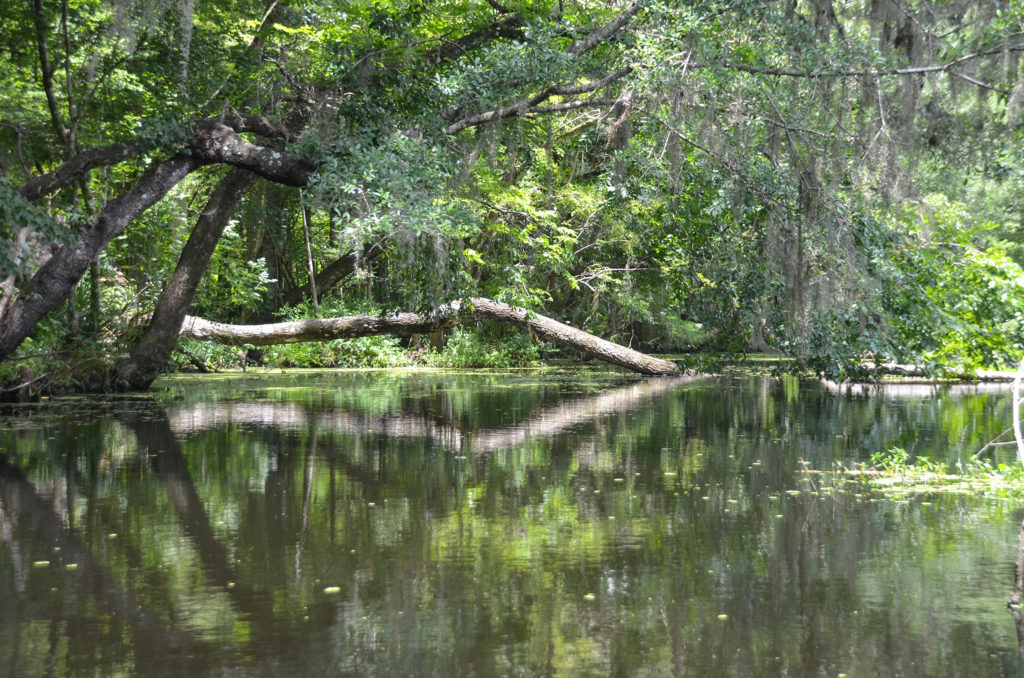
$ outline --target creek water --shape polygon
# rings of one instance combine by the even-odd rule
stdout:
[[[642,380],[608,372],[443,373],[410,371],[265,374],[169,378],[146,396],[60,399],[20,408],[0,417],[0,676],[66,676],[1020,676],[1023,661],[1014,620],[1008,611],[1023,506],[1008,500],[960,496],[881,497],[859,483],[825,482],[804,470],[856,465],[893,446],[946,462],[966,458],[1005,428],[1011,415],[1007,391],[904,386],[854,395],[795,378],[726,377]]]

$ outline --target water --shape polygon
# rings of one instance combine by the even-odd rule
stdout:
[[[25,408],[0,420],[0,676],[334,675],[339,676],[994,676],[1022,674],[1021,652],[1006,602],[1012,589],[1021,507],[1006,501],[964,497],[881,500],[858,486],[827,493],[801,469],[852,465],[894,445],[947,462],[967,457],[1004,428],[1010,416],[1007,392],[913,387],[860,396],[834,393],[814,381],[743,378],[640,380],[610,373],[340,373],[168,379],[150,396],[61,400]]]

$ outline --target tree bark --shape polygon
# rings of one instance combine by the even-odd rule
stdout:
[[[258,177],[245,169],[233,168],[211,194],[183,249],[176,267],[163,289],[150,323],[141,339],[132,350],[128,361],[119,369],[118,382],[133,390],[144,390],[151,384],[167,361],[190,305],[226,225],[244,196]]]
[[[443,305],[430,314],[402,313],[381,316],[360,315],[326,319],[315,319],[259,325],[232,325],[213,322],[193,316],[186,317],[180,336],[232,345],[271,345],[390,334],[402,336],[427,333],[453,326],[466,319],[511,324],[527,331],[534,337],[576,350],[587,356],[617,365],[638,373],[653,375],[680,375],[680,369],[675,363],[650,356],[605,340],[547,317],[485,298],[473,298],[464,303],[458,301]]]
[[[290,156],[272,149],[250,143],[243,138],[231,127],[218,121],[210,121],[202,124],[189,143],[189,147],[194,157],[206,163],[221,163],[247,169],[273,182],[294,187],[304,187],[317,167],[316,163],[305,158]]]

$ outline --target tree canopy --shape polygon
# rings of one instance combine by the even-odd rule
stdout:
[[[144,386],[167,364],[186,314],[237,324],[361,312],[427,311],[454,300],[482,296],[553,316],[616,342],[655,352],[777,350],[830,377],[851,373],[863,358],[918,363],[940,370],[1003,366],[1024,351],[1024,251],[1020,247],[1024,7],[980,0],[695,0],[691,2],[560,0],[229,0],[15,0],[0,7],[0,215],[0,357],[7,372],[40,356],[60,355],[77,364],[82,382]]]

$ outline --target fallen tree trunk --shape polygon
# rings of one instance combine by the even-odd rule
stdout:
[[[638,373],[653,375],[672,375],[681,373],[676,364],[605,340],[547,317],[485,298],[473,298],[463,302],[458,301],[446,304],[429,314],[403,313],[384,315],[361,315],[324,319],[314,319],[258,325],[233,325],[213,322],[193,316],[187,316],[182,326],[181,336],[231,345],[271,345],[390,334],[401,336],[424,334],[451,327],[468,320],[496,322],[514,325],[529,332],[535,338],[573,349],[587,356],[617,365]]]
[[[864,373],[875,376],[898,376],[933,380],[937,378],[933,373],[929,373],[924,366],[911,364],[899,364],[894,362],[876,363],[868,361],[857,365]],[[961,381],[996,382],[1012,382],[1016,377],[1017,371],[1000,371],[979,369],[975,370],[943,374],[942,378],[953,379]]]

